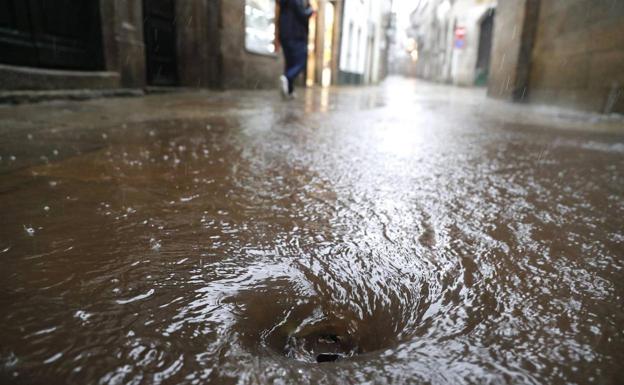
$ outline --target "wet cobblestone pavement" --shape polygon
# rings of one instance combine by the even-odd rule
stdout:
[[[393,78],[381,87],[307,90],[293,103],[280,102],[275,92],[181,93],[132,98],[0,107],[0,266],[0,382],[20,384],[179,384],[356,384],[499,384],[619,384],[624,376],[624,129],[622,120],[517,106],[486,100],[482,91],[449,88]]]

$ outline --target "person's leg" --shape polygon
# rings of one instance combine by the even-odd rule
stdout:
[[[296,50],[297,46],[295,41],[289,39],[282,42],[282,48],[284,53],[285,65],[284,76],[286,77],[288,84],[288,94],[292,93],[293,89],[293,84],[295,76],[296,60]]]
[[[307,62],[307,41],[303,40],[294,40],[289,42],[289,53],[287,61],[286,77],[287,77],[289,85],[289,93],[294,92],[294,79],[305,69]],[[286,56],[286,49],[285,51],[284,50]]]
[[[283,97],[287,97],[290,93],[291,87],[291,82],[287,76],[289,69],[293,64],[293,48],[290,40],[285,40],[281,41],[281,45],[284,57],[284,69],[283,74],[280,78],[280,89]]]
[[[293,59],[293,55],[292,53],[293,51],[291,41],[287,40],[283,40],[285,41],[281,41],[281,45],[284,57],[284,62],[285,66],[284,73],[287,76],[289,68],[292,66]]]

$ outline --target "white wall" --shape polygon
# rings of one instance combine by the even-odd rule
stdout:
[[[491,1],[484,0],[477,2],[474,0],[458,0],[454,5],[450,16],[452,20],[456,20],[458,26],[462,26],[466,28],[466,45],[461,49],[455,48],[453,44],[452,54],[451,75],[454,84],[467,86],[474,85],[476,65],[478,54],[480,31],[480,22],[489,9],[496,6],[496,1],[490,0]]]
[[[383,59],[381,55],[385,42],[385,32],[383,23],[384,17],[384,13],[388,11],[386,6],[389,0],[372,0],[370,4],[371,6],[369,16],[369,25],[372,27],[370,32],[373,37],[373,46],[372,61],[370,64],[370,68],[366,68],[368,72],[367,79],[374,83],[380,81],[381,62]]]
[[[362,50],[363,42],[361,37],[362,33],[366,31],[366,23],[367,19],[366,14],[367,10],[364,3],[358,0],[345,0],[343,18],[341,46],[339,69],[343,71],[360,74],[364,74],[364,65],[363,56],[360,51]],[[360,37],[358,40],[358,29],[360,32]]]
[[[383,27],[383,13],[386,8],[383,3],[389,0],[345,0],[342,24],[342,34],[340,52],[339,67],[341,71],[362,75],[365,81],[369,80],[375,82],[379,80],[382,41],[385,37]]]

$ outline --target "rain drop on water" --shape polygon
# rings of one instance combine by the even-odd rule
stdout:
[[[35,232],[35,230],[32,226],[28,226],[24,225],[24,228],[26,232],[29,236],[34,236]]]
[[[87,321],[91,316],[91,314],[87,312],[82,310],[79,310],[75,312],[74,317],[79,319],[84,322],[88,322]]]
[[[150,246],[152,250],[156,251],[160,250],[161,246],[161,245],[160,241],[154,238],[151,238],[150,241]]]

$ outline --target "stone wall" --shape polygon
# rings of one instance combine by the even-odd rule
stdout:
[[[177,0],[176,7],[178,64],[180,85],[190,87],[203,87],[223,89],[242,88],[270,88],[275,86],[283,66],[281,54],[271,55],[262,55],[249,52],[245,48],[245,19],[244,14],[245,0],[203,0],[189,1]]]
[[[493,50],[488,91],[489,96],[515,100],[524,100],[534,103],[550,104],[596,112],[624,112],[624,0],[499,0],[495,26]]]
[[[141,88],[145,86],[145,50],[143,30],[142,0],[100,0],[103,46],[106,71],[119,72],[121,79],[121,87],[130,88]]]
[[[271,55],[263,55],[251,53],[245,49],[245,0],[221,0],[221,11],[219,27],[221,36],[220,43],[221,67],[220,88],[248,88],[252,89],[276,87],[277,80],[283,69],[281,54]]]
[[[599,112],[624,112],[624,95],[621,95],[624,84],[624,0],[542,0],[532,59],[532,68],[529,83],[529,98],[530,102],[549,103],[554,101],[559,105]],[[621,96],[615,100],[619,92]]]
[[[538,18],[539,0],[499,0],[496,12],[488,85],[488,96],[510,100],[525,100],[528,90],[528,81],[531,63],[531,52]]]

